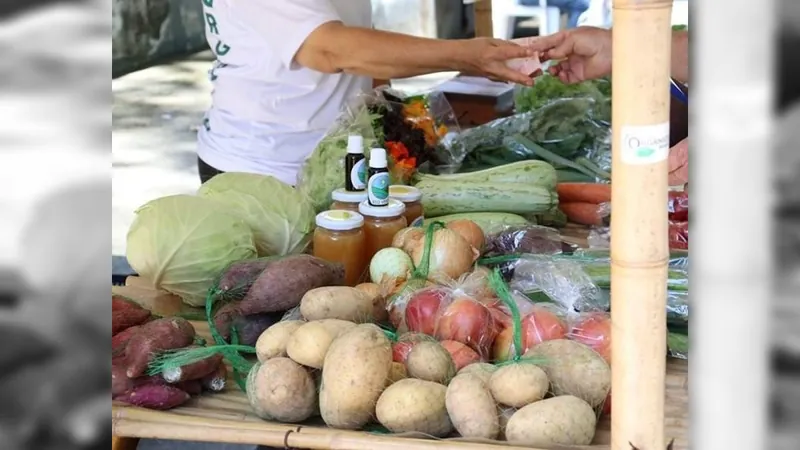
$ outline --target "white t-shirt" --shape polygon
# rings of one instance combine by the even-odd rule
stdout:
[[[371,79],[345,74],[326,74],[299,66],[294,61],[294,56],[307,37],[322,24],[333,21],[340,21],[349,26],[371,27],[372,16],[370,0],[203,0],[207,39],[217,58],[209,74],[213,84],[212,104],[198,133],[198,156],[217,170],[257,173],[271,175],[293,186],[302,164],[337,118],[346,100],[371,88]]]

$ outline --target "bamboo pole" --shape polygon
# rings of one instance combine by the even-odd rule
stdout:
[[[669,138],[669,83],[671,50],[671,0],[613,0],[614,11],[612,79],[613,105],[612,123],[613,131],[612,202],[614,209],[611,221],[612,387],[611,450],[660,450],[666,447],[665,426],[666,316],[666,288],[668,253],[667,228],[667,161]]]
[[[474,5],[475,27],[475,37],[486,37],[490,38],[493,37],[492,8],[492,0],[477,0]]]

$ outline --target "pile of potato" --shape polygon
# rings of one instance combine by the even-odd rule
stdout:
[[[470,364],[457,371],[451,353],[433,338],[415,342],[401,363],[395,359],[390,335],[375,324],[385,318],[385,309],[373,284],[355,287],[329,287],[314,289],[304,295],[299,307],[303,319],[279,322],[266,330],[256,344],[258,362],[249,373],[247,387],[249,401],[254,411],[264,419],[292,423],[301,422],[318,415],[332,428],[356,430],[376,421],[394,433],[416,432],[438,437],[460,436],[468,438],[497,439],[528,446],[589,445],[594,437],[598,412],[609,394],[611,379],[609,365],[598,353],[582,343],[565,339],[548,340],[530,348],[524,355],[530,359],[496,365],[480,362]]]

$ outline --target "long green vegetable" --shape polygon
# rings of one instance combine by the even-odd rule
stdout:
[[[516,134],[510,138],[519,144],[535,151],[536,155],[540,158],[550,163],[555,166],[559,166],[569,168],[584,174],[590,177],[596,177],[604,180],[608,180],[607,173],[601,173],[595,172],[582,165],[558,155],[548,150],[521,134]]]

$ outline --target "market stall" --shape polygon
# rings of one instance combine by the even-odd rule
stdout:
[[[295,189],[267,176],[229,173],[210,179],[195,194],[158,198],[140,208],[128,235],[128,260],[139,275],[113,290],[112,372],[114,435],[121,436],[258,444],[289,448],[340,449],[409,448],[614,448],[687,448],[688,268],[688,194],[668,191],[670,1],[615,1],[614,77],[567,87],[548,74],[515,93],[515,114],[463,130],[446,97],[440,91],[411,97],[384,87],[351,102],[306,162]],[[482,1],[476,9],[478,26],[490,3]]]

